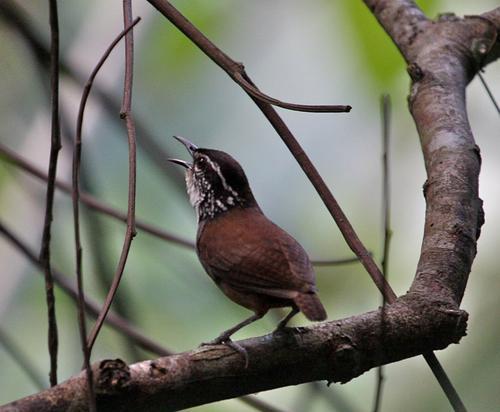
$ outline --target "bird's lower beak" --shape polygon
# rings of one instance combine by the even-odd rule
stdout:
[[[192,165],[192,164],[186,161],[178,159],[172,158],[167,159],[171,162],[175,163],[184,167],[187,169],[191,169]]]

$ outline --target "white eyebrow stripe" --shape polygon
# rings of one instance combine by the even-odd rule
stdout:
[[[234,197],[238,198],[238,194],[226,181],[224,176],[223,176],[219,166],[210,159],[207,155],[201,154],[199,155],[205,158],[212,168],[217,174],[218,175],[225,190],[229,191]]]

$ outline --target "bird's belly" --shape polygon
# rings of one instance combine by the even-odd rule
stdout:
[[[265,314],[270,308],[287,307],[295,305],[291,299],[281,298],[263,294],[251,292],[246,290],[242,287],[235,287],[224,282],[219,282],[215,281],[224,294],[234,302],[244,307],[253,311],[258,314]]]

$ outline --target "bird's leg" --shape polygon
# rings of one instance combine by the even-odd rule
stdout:
[[[263,317],[264,314],[258,314],[256,313],[248,318],[229,329],[220,334],[218,337],[211,341],[201,344],[204,345],[214,345],[224,343],[230,341],[230,336],[242,328],[250,324]]]
[[[284,317],[279,323],[277,327],[273,333],[278,332],[285,328],[287,323],[289,322],[289,320],[299,312],[299,309],[298,308],[294,306],[289,314]]]
[[[249,359],[248,354],[245,348],[230,339],[230,336],[240,329],[263,317],[264,313],[257,313],[227,330],[222,333],[216,338],[209,342],[203,342],[200,346],[223,344],[231,348],[236,352],[240,353],[243,357],[245,361],[245,368],[247,368],[249,363]]]

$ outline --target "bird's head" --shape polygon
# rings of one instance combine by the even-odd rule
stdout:
[[[246,176],[240,164],[230,155],[222,151],[211,149],[199,148],[188,140],[179,136],[173,137],[184,145],[192,157],[192,163],[178,159],[169,159],[170,161],[186,168],[186,181],[187,191],[191,203],[197,212],[199,221],[214,217],[236,207],[243,208],[257,206]]]

